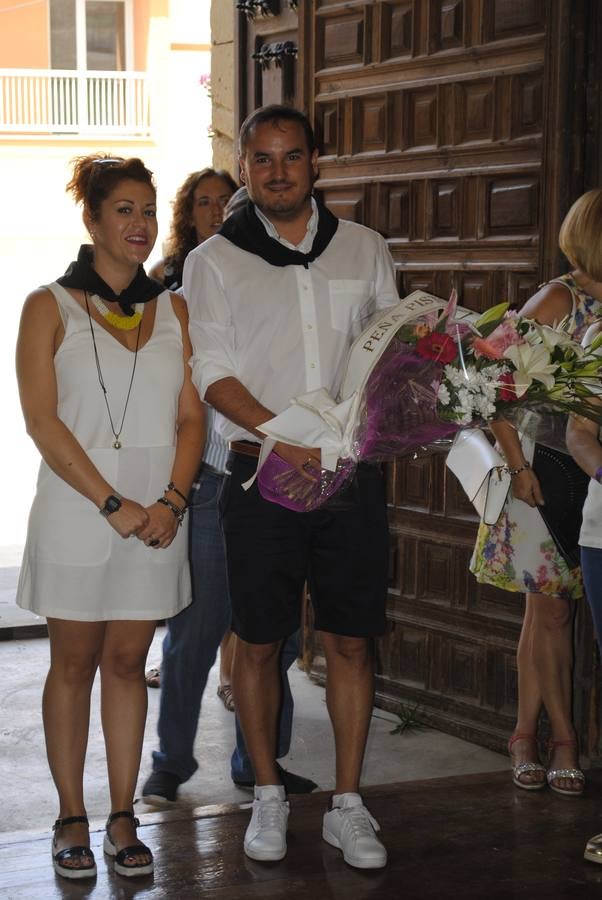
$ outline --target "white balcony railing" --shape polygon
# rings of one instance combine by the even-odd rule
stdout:
[[[134,72],[63,70],[0,69],[0,133],[27,133],[85,135],[148,136],[150,132],[149,98],[146,73]]]

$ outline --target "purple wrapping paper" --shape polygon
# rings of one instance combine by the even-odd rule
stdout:
[[[363,406],[354,440],[354,449],[358,459],[369,461],[383,460],[404,454],[456,433],[460,427],[457,423],[442,420],[437,413],[437,394],[443,369],[442,364],[417,355],[409,345],[394,340],[384,353],[369,378],[364,393]]]
[[[353,442],[355,459],[340,460],[335,473],[322,468],[319,480],[312,484],[299,475],[289,464],[272,451],[258,474],[258,488],[263,498],[299,512],[307,512],[319,508],[353,477],[356,461],[377,461],[399,456],[456,433],[460,427],[457,423],[443,421],[437,414],[437,393],[443,368],[442,364],[417,355],[410,345],[394,340],[384,353],[369,377],[364,394],[362,409]]]
[[[353,477],[356,466],[352,460],[340,460],[336,472],[321,469],[318,481],[312,483],[305,479],[281,457],[272,451],[267,458],[258,475],[258,489],[263,498],[297,512],[309,512],[320,507]]]

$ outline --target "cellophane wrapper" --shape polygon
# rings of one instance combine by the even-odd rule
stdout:
[[[335,472],[323,468],[319,470],[311,470],[311,474],[315,476],[315,481],[310,481],[302,476],[287,462],[275,452],[271,452],[259,472],[257,480],[259,492],[263,498],[297,512],[310,512],[321,507],[353,478],[356,468],[356,463],[353,459],[339,460]]]
[[[355,458],[367,461],[379,461],[413,452],[424,451],[447,438],[451,438],[461,427],[456,423],[442,420],[437,409],[437,393],[440,384],[443,367],[441,363],[418,356],[409,344],[394,340],[385,351],[369,377],[364,393],[361,413],[353,441],[353,451]]]
[[[437,413],[437,394],[443,369],[442,364],[418,356],[410,345],[394,339],[382,356],[369,377],[362,400],[359,419],[353,438],[351,455],[345,459],[339,459],[336,471],[321,469],[314,483],[305,479],[283,459],[272,451],[258,474],[258,488],[262,497],[298,512],[309,512],[321,507],[353,478],[358,461],[377,462],[412,452],[424,454],[435,448],[449,447],[448,441],[461,427],[456,423],[442,420]]]

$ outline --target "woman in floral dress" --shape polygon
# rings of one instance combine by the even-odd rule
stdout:
[[[498,422],[492,428],[512,475],[511,488],[504,508],[495,527],[481,523],[470,568],[478,580],[509,591],[526,592],[526,609],[517,654],[518,682],[518,713],[516,727],[509,741],[515,785],[532,790],[546,785],[546,771],[538,759],[536,737],[538,719],[542,705],[546,708],[551,728],[550,755],[547,780],[552,790],[578,796],[584,789],[584,777],[578,766],[578,749],[571,716],[572,677],[572,601],[584,597],[580,568],[570,569],[558,550],[536,507],[543,502],[539,481],[530,467],[532,447],[526,440],[521,441],[515,428],[506,422]],[[559,238],[560,247],[573,268],[570,273],[543,285],[521,310],[521,315],[551,325],[571,316],[575,339],[579,340],[602,310],[602,189],[588,191],[574,203],[563,222]]]

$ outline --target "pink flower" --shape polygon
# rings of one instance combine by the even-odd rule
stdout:
[[[524,343],[524,339],[516,329],[515,318],[507,313],[504,318],[491,334],[486,338],[475,338],[473,342],[473,347],[476,359],[482,356],[491,359],[501,359],[507,348],[513,345]]]

